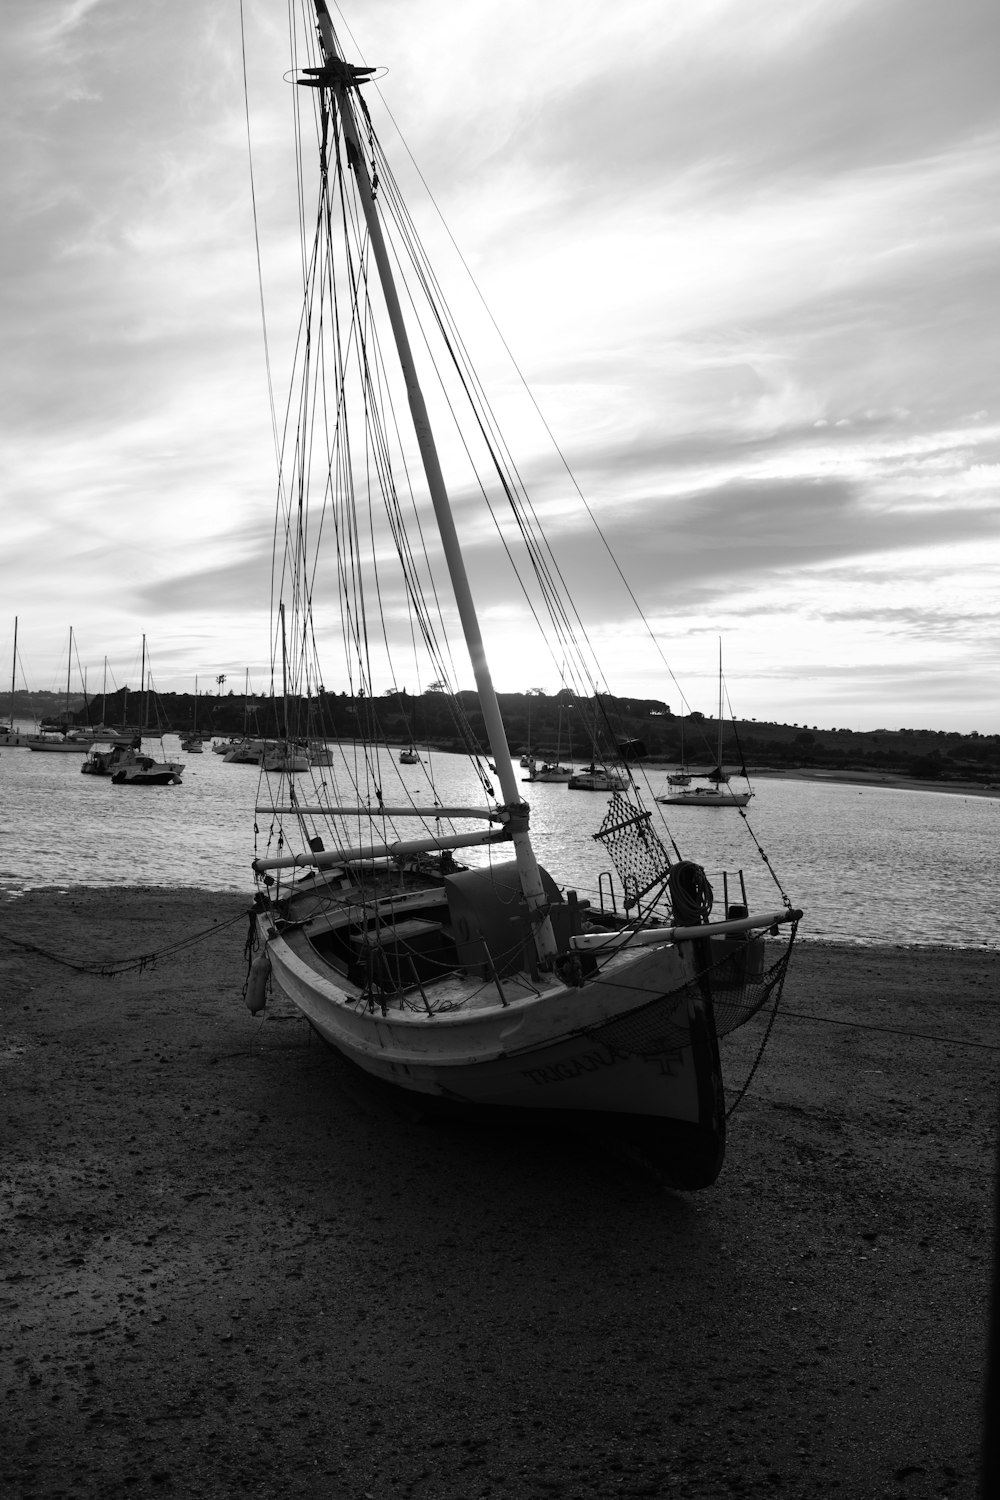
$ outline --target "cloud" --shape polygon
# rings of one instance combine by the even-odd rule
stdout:
[[[989,602],[997,572],[998,356],[988,315],[1000,296],[996,188],[1000,150],[993,7],[976,0],[777,5],[761,0],[706,0],[695,8],[513,0],[501,8],[379,0],[347,15],[362,52],[391,71],[366,97],[381,121],[380,90],[401,127],[645,614],[699,671],[708,636],[726,627],[741,680],[762,699],[836,681],[838,716],[872,707],[858,663],[889,638],[899,653],[899,712],[910,718],[913,691],[936,694],[943,713],[981,716],[976,677],[997,628]],[[236,13],[185,0],[139,8],[119,0],[14,1],[0,58],[0,167],[6,212],[0,256],[5,543],[0,584],[35,659],[62,658],[68,616],[91,651],[128,654],[145,630],[156,648],[159,682],[268,658],[274,461],[270,402],[282,418],[300,297],[292,108],[313,102],[283,82],[284,14],[247,4],[245,53]],[[637,691],[662,685],[662,659],[637,639],[631,602],[513,378],[489,355],[520,463],[608,670]],[[529,650],[520,597],[503,578],[497,541],[465,470],[456,464],[456,510],[501,676],[515,688]],[[383,601],[394,648],[408,642],[406,599],[384,579]],[[467,287],[452,294],[477,351],[487,324]],[[316,593],[326,639],[335,640],[340,611],[329,583]],[[386,134],[407,192],[418,183],[389,123]],[[254,173],[251,203],[243,88],[245,54]],[[268,320],[269,388],[264,369],[260,293]],[[818,723],[827,698],[794,712]],[[430,225],[435,264],[448,236]]]

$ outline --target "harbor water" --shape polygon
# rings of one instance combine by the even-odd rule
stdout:
[[[721,871],[743,872],[752,910],[780,906],[783,893],[806,913],[800,937],[850,942],[995,947],[1000,929],[1000,888],[995,876],[1000,800],[990,797],[778,777],[759,778],[744,819],[735,808],[659,807],[651,798],[663,788],[664,772],[649,770],[643,776],[642,795],[664,843],[705,866],[716,890],[717,915],[722,905]],[[254,823],[262,831],[256,846],[264,854],[269,816],[254,809],[274,792],[285,795],[277,777],[263,778],[257,767],[226,763],[219,754],[184,755],[175,736],[165,737],[165,756],[186,762],[181,786],[116,787],[106,778],[81,775],[83,756],[4,748],[0,754],[0,894],[45,887],[145,885],[253,893]],[[609,856],[593,837],[608,807],[608,794],[571,791],[563,784],[533,784],[521,788],[531,804],[533,837],[540,860],[562,886],[573,886],[582,897],[610,899]],[[395,752],[384,752],[379,789],[387,806],[404,798],[432,811],[435,803],[484,806],[484,796],[464,757],[423,751],[421,766],[398,766]],[[330,794],[337,768],[301,778],[300,801]],[[502,851],[470,850],[469,862],[508,856]]]

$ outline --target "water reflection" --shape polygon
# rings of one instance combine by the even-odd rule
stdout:
[[[1000,800],[770,777],[759,781],[745,820],[733,809],[655,807],[654,816],[665,842],[672,836],[682,856],[702,862],[710,872],[743,869],[756,908],[780,904],[780,889],[807,913],[802,936],[846,941],[993,946],[1000,928],[1000,894],[993,874],[1000,821]],[[81,776],[79,757],[5,749],[0,757],[1,825],[4,852],[0,891],[50,886],[136,884],[250,892],[255,802],[262,799],[257,768],[231,765],[211,753],[185,758],[173,736],[166,739],[166,752],[187,762],[182,787],[114,788],[104,779]],[[607,807],[608,796],[538,783],[522,787],[532,806],[533,835],[540,860],[562,884],[593,897],[608,859],[593,837]],[[394,756],[385,756],[377,781],[386,804],[408,797],[433,820],[434,802],[482,805],[485,797],[462,757],[427,754],[419,767],[400,767]],[[483,850],[469,853],[473,863],[506,855]],[[649,793],[661,790],[663,775],[652,772]],[[262,813],[255,818],[263,833],[269,820]],[[332,785],[337,770],[318,772]],[[774,880],[753,836],[774,870]],[[365,794],[376,800],[374,781]]]

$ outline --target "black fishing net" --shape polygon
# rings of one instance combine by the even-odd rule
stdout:
[[[594,839],[603,844],[622,881],[625,911],[632,910],[649,890],[665,885],[671,863],[666,850],[652,827],[650,813],[636,806],[620,793],[615,793],[610,800],[607,813]]]
[[[791,953],[791,940],[785,939],[773,960],[763,937],[724,945],[726,951],[717,957],[713,945],[712,962],[694,979],[678,987],[669,997],[677,1002],[665,1016],[662,995],[620,1019],[607,1023],[589,1033],[594,1039],[621,1051],[652,1059],[688,1044],[687,1001],[704,995],[706,987],[711,994],[717,1032],[721,1037],[749,1021],[773,995],[779,995]]]

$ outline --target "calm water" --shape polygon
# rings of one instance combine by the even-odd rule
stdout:
[[[807,911],[802,936],[864,942],[995,946],[1000,934],[1000,885],[995,876],[1000,816],[1000,800],[832,783],[761,778],[746,815],[790,899]],[[166,737],[165,754],[187,762],[180,787],[130,788],[80,774],[82,756],[41,754],[18,748],[0,751],[0,892],[48,886],[142,884],[252,892],[254,804],[262,800],[257,768],[226,764],[218,754],[184,755],[176,738]],[[563,784],[524,787],[531,801],[534,839],[541,861],[558,880],[590,896],[610,862],[592,836],[605,812],[607,795],[569,792]],[[699,860],[709,872],[745,870],[752,906],[762,910],[781,900],[738,812],[731,809],[662,808],[682,856]],[[463,758],[439,754],[432,761],[439,799],[481,806],[482,798]],[[386,758],[382,791],[387,803],[400,799],[401,783],[422,807],[434,803],[425,767],[402,768]],[[653,792],[662,788],[663,774],[649,776]]]

